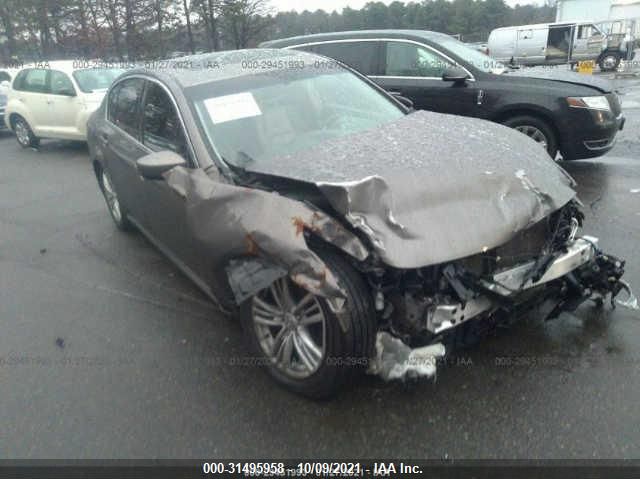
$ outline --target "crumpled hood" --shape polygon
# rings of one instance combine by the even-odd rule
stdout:
[[[397,268],[422,267],[472,255],[505,243],[518,232],[539,221],[575,197],[570,176],[554,163],[539,145],[515,130],[482,120],[420,111],[374,129],[323,143],[313,149],[247,166],[252,171],[291,178],[316,184],[334,208],[354,227],[364,232],[383,261]]]

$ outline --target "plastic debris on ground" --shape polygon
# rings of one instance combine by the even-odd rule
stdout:
[[[376,339],[376,355],[367,373],[377,375],[386,381],[419,377],[433,377],[436,373],[436,367],[437,359],[445,355],[445,346],[439,343],[417,348],[411,348],[399,339],[386,332],[378,332]]]

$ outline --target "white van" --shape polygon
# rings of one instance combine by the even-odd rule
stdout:
[[[595,60],[603,71],[615,71],[626,52],[621,52],[619,44],[609,45],[607,36],[592,22],[563,22],[556,23],[529,25],[499,28],[492,31],[488,41],[489,55],[498,61],[524,65],[532,65],[575,64],[581,61]]]

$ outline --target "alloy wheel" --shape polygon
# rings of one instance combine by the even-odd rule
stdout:
[[[23,120],[18,120],[15,124],[15,133],[18,141],[21,145],[25,146],[29,146],[30,142],[30,133],[28,127]]]
[[[276,281],[270,286],[253,297],[251,309],[252,320],[260,347],[271,363],[288,376],[295,379],[307,378],[317,371],[325,357],[326,347],[326,318],[325,313],[317,297],[292,283],[287,276]]]
[[[545,148],[545,151],[548,147],[548,140],[544,133],[539,129],[531,125],[521,125],[515,127],[516,130],[526,135],[531,138]]]
[[[122,215],[120,205],[117,194],[106,171],[102,171],[102,179],[103,191],[106,202],[109,209],[112,215],[117,222],[122,222]]]
[[[602,63],[606,70],[611,70],[615,68],[617,63],[617,57],[610,55],[611,56],[607,56],[603,59]]]

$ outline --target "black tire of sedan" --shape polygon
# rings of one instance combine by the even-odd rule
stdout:
[[[503,123],[504,125],[515,129],[528,136],[545,147],[550,157],[555,160],[558,150],[558,142],[555,133],[548,123],[536,117],[528,115],[521,115],[506,119]]]
[[[622,58],[620,54],[616,52],[606,52],[599,58],[598,63],[601,71],[608,72],[616,71],[620,64]]]
[[[293,283],[289,277],[281,278],[240,305],[240,320],[258,364],[264,367],[276,381],[292,392],[316,399],[323,399],[333,395],[350,380],[363,373],[374,353],[376,330],[376,318],[370,292],[361,276],[342,256],[332,251],[321,250],[318,254],[347,293],[346,314],[348,328],[345,332],[324,298],[315,296]]]
[[[105,169],[100,168],[98,172],[99,184],[109,212],[117,228],[123,231],[129,231],[133,230],[133,226],[128,217],[128,211],[119,198],[110,176]]]
[[[28,123],[23,117],[17,116],[13,121],[13,129],[16,135],[16,138],[19,144],[24,148],[30,148],[28,147],[37,148],[39,145],[40,141],[38,137],[36,137]]]

